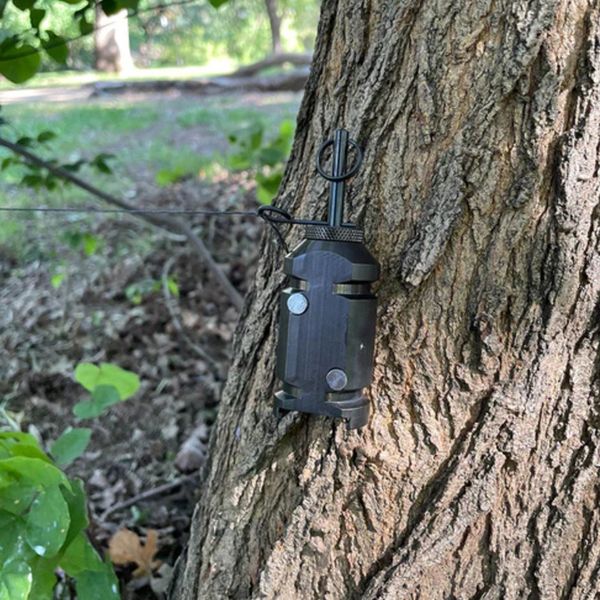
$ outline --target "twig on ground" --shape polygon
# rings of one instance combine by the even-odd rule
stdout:
[[[134,505],[139,502],[168,493],[180,486],[191,481],[197,477],[197,472],[189,475],[181,477],[173,481],[140,493],[114,505],[105,510],[100,517],[100,520],[105,521],[107,517],[116,512]]]
[[[175,259],[171,257],[166,262],[163,268],[161,277],[162,281],[162,288],[166,306],[169,312],[173,325],[182,340],[187,344],[189,348],[210,365],[215,373],[218,373],[219,369],[217,362],[201,347],[192,340],[187,333],[178,315],[178,309],[173,294],[170,292],[168,282],[169,273]]]

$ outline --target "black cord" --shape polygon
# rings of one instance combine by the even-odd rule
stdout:
[[[281,225],[306,225],[323,224],[319,221],[292,218],[289,212],[280,207],[270,206],[262,206],[255,210],[224,210],[202,209],[158,209],[154,208],[142,209],[95,208],[89,207],[80,208],[70,207],[0,207],[0,212],[32,213],[37,212],[41,213],[84,214],[153,214],[182,215],[200,215],[214,217],[239,216],[245,216],[259,218],[269,225],[275,234],[278,243],[287,253],[289,250],[280,228]]]
[[[55,207],[0,207],[0,212],[30,212],[53,213],[72,213],[125,214],[175,214],[217,216],[237,215],[242,216],[257,216],[257,211],[226,210],[192,209],[115,209],[87,208]]]

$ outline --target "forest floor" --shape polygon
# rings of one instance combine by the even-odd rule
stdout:
[[[34,432],[47,445],[75,421],[71,409],[86,393],[72,378],[78,362],[109,362],[138,373],[143,384],[135,397],[112,408],[108,414],[91,422],[93,437],[86,453],[69,468],[69,474],[83,478],[89,495],[93,541],[103,550],[114,533],[125,526],[143,537],[150,528],[158,531],[161,569],[150,578],[134,579],[131,568],[118,570],[128,599],[159,598],[174,561],[185,545],[190,518],[198,493],[198,474],[206,455],[206,444],[228,368],[230,346],[238,314],[204,268],[198,268],[188,247],[132,216],[27,214],[19,217],[2,215],[0,226],[0,405],[23,429]],[[114,153],[113,174],[82,173],[99,186],[139,206],[224,209],[257,207],[252,172],[232,172],[223,166],[228,150],[227,136],[252,121],[261,121],[267,132],[284,119],[295,116],[299,94],[248,94],[207,99],[177,95],[101,100],[82,104],[16,105],[3,108],[2,115],[20,135],[33,135],[50,128],[59,135],[45,154],[75,159],[103,152]],[[245,293],[253,277],[262,225],[250,217],[237,216],[219,220],[196,217],[190,222],[239,291]],[[0,206],[99,206],[95,200],[70,187],[51,192],[22,188],[19,167],[0,173]],[[93,240],[87,247],[79,243],[81,239]]]

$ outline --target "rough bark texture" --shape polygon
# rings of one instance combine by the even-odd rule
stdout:
[[[366,148],[365,165],[354,181],[349,217],[365,226],[370,247],[383,264],[371,424],[358,432],[330,420],[290,414],[277,424],[272,414],[278,289],[282,255],[268,242],[237,333],[234,358],[212,442],[212,454],[195,517],[189,548],[177,574],[173,596],[178,599],[255,598],[591,599],[600,596],[600,352],[600,10],[595,0],[389,0],[324,1],[312,72],[301,108],[295,144],[279,202],[304,217],[323,217],[326,190],[311,168],[318,145],[336,126],[345,125]]]
[[[103,11],[99,4],[96,9],[96,21],[94,34],[95,68],[100,71],[107,72],[126,72],[133,69],[133,62],[130,50],[127,10],[123,10],[108,17]]]

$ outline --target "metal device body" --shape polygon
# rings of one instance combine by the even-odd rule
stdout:
[[[368,423],[369,403],[362,390],[372,382],[373,357],[376,321],[376,299],[370,285],[379,278],[379,265],[363,243],[363,232],[356,227],[341,224],[343,186],[340,192],[340,182],[335,180],[330,198],[330,219],[326,222],[317,222],[306,227],[305,239],[285,257],[284,268],[288,280],[280,298],[280,323],[277,353],[277,377],[283,381],[282,389],[276,393],[275,402],[277,410],[302,412],[346,419],[350,428],[360,427]],[[347,143],[347,132],[339,129],[336,133],[332,178],[345,169],[345,147]],[[336,159],[341,153],[344,157],[336,166]],[[337,146],[344,145],[343,151]]]

